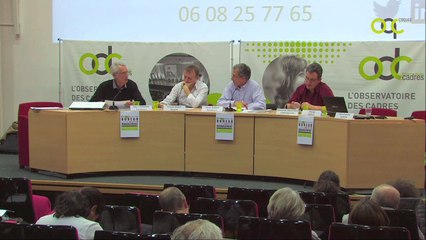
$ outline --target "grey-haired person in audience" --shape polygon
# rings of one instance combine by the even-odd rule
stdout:
[[[223,239],[222,232],[220,228],[207,220],[199,219],[197,220],[191,221],[175,229],[171,237],[172,240],[194,240],[201,239],[199,240],[206,239]]]
[[[179,189],[175,187],[169,187],[165,189],[160,193],[159,198],[160,206],[163,211],[167,211],[177,213],[188,213],[189,211],[189,207],[185,196],[180,189]]]
[[[282,188],[276,191],[270,198],[267,208],[268,218],[273,219],[284,219],[296,221],[299,220],[303,220],[303,216],[305,212],[305,203],[301,198],[298,192],[295,191],[290,188],[286,187],[287,188]],[[316,233],[312,230],[312,239],[317,240],[321,240]]]

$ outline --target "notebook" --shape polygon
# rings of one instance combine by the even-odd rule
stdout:
[[[344,97],[324,97],[324,99],[323,100],[327,110],[328,115],[331,116],[335,116],[336,111],[337,112],[346,113],[348,112]]]

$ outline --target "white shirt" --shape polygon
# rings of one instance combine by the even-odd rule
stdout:
[[[51,215],[47,215],[40,218],[36,223],[36,224],[47,225],[66,225],[75,227],[77,229],[79,237],[80,240],[90,239],[94,239],[94,237],[95,231],[99,230],[103,230],[99,223],[89,220],[83,217],[74,217],[76,216],[65,217],[55,218],[52,213]]]
[[[208,87],[203,81],[197,80],[194,87],[191,92],[188,96],[184,92],[183,87],[184,82],[180,82],[173,87],[170,93],[161,103],[167,105],[169,105],[175,102],[179,105],[183,105],[194,108],[199,107],[203,105],[207,105],[207,101]]]

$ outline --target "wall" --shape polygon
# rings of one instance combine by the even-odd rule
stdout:
[[[13,121],[17,121],[17,114],[19,103],[30,101],[58,101],[59,97],[58,92],[58,45],[51,42],[52,10],[52,5],[51,0],[25,1],[20,1],[19,11],[20,15],[21,33],[20,37],[15,36],[13,27],[0,27],[0,56],[1,70],[0,75],[1,97],[0,115],[1,119],[0,128],[0,133],[3,134]],[[5,9],[11,6],[2,0],[3,4],[0,8]]]

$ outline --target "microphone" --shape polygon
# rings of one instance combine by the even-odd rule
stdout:
[[[229,106],[224,109],[226,112],[231,112],[236,111],[236,110],[232,108],[232,102],[234,99],[234,95],[237,89],[240,89],[239,85],[238,87],[236,87],[232,93],[230,103],[229,101]]]
[[[118,108],[119,107],[115,106],[115,100],[120,93],[121,93],[123,88],[120,88],[118,92],[114,97],[112,100],[112,105],[108,108],[111,110],[118,110]]]

